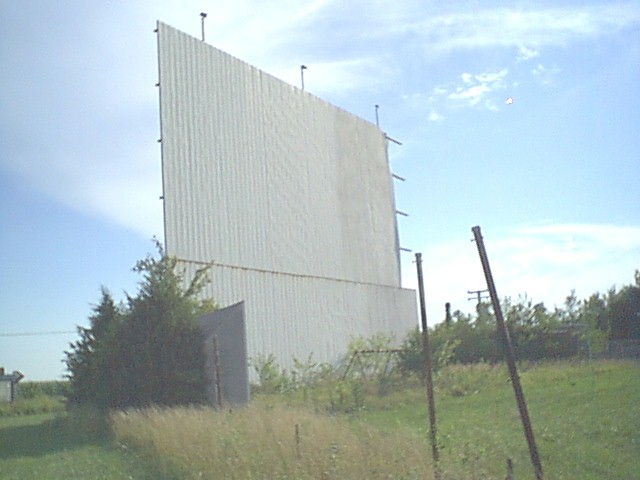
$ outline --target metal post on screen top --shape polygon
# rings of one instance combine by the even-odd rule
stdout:
[[[202,40],[204,43],[205,39],[205,25],[204,27],[205,20],[206,16],[207,18],[207,13],[202,12],[201,14],[200,12],[201,22],[201,34]]]
[[[306,65],[302,65],[300,66],[301,78],[301,89],[303,90],[305,89],[304,76],[304,72],[307,68],[307,66]]]

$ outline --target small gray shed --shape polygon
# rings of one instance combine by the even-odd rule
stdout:
[[[249,401],[249,386],[247,348],[246,341],[244,301],[202,316],[198,319],[198,323],[203,333],[205,360],[205,371],[207,378],[206,394],[209,403],[216,406],[225,405],[246,405]]]

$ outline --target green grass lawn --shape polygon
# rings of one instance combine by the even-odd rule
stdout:
[[[640,479],[640,363],[595,362],[591,364],[547,364],[524,370],[520,374],[546,479],[592,479],[625,480]],[[452,386],[449,380],[438,379],[441,387],[436,393],[436,407],[443,468],[462,469],[469,478],[505,478],[507,458],[512,458],[517,479],[535,478],[513,392],[506,367],[471,366],[454,368],[457,372],[449,373],[460,385]],[[393,399],[386,405],[379,404],[359,415],[360,420],[387,428],[415,428],[426,436],[428,431],[428,419],[425,394],[418,390]]]
[[[66,417],[52,414],[6,417],[0,418],[0,478],[4,480],[53,479],[141,479],[152,478],[135,460],[132,454],[120,451],[114,447],[110,439],[103,432],[95,434],[77,431]]]
[[[521,378],[542,461],[546,479],[640,480],[640,362],[594,362],[589,364],[549,363],[521,369]],[[149,417],[150,421],[127,432],[129,450],[118,445],[106,424],[96,421],[96,416],[51,414],[0,417],[0,479],[142,479],[173,478],[160,475],[157,466],[172,455],[179,457],[182,465],[196,465],[195,448],[188,448],[191,441],[200,446],[204,444],[197,435],[211,435],[211,429],[164,427],[161,443],[148,444],[156,431],[148,432],[154,420],[161,425],[166,417]],[[516,479],[535,479],[506,367],[476,366],[450,366],[436,374],[436,402],[443,480],[504,479],[506,458],[513,459]],[[393,438],[406,431],[409,438],[427,439],[428,415],[424,388],[398,388],[383,396],[366,396],[363,408],[349,415],[335,414],[328,418],[352,427],[355,434],[363,431],[361,424],[373,426],[381,437]],[[270,395],[254,400],[255,415],[269,419],[268,430],[274,433],[281,427],[286,442],[293,442],[293,426],[282,424],[274,415],[293,402],[291,396]],[[235,459],[248,454],[268,463],[270,454],[260,441],[254,428],[253,438],[233,439],[240,446],[253,439],[252,447],[229,452]],[[430,450],[424,442],[424,456],[409,456],[385,447],[379,456],[392,455],[394,462],[429,463]],[[302,448],[319,448],[320,443],[302,423]],[[237,436],[239,427],[233,423],[242,419],[242,415],[226,412],[223,423]],[[295,448],[279,449],[274,462],[285,462],[283,455],[293,455]],[[156,444],[167,446],[161,458],[153,455]],[[322,434],[330,444],[334,434],[323,426]],[[212,462],[211,452],[206,449],[198,454]],[[174,478],[199,478],[195,470],[192,475]],[[373,445],[369,432],[364,442]],[[218,478],[214,472],[202,478]],[[204,415],[222,415],[213,411]],[[267,423],[254,420],[256,426]]]

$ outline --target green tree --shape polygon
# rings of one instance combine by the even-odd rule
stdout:
[[[635,284],[625,286],[617,292],[613,288],[610,292],[607,304],[607,315],[610,328],[610,340],[640,339],[640,271],[636,269],[635,276]]]
[[[201,333],[196,322],[197,316],[217,308],[211,300],[201,301],[200,297],[207,281],[206,267],[197,271],[189,283],[184,280],[184,272],[179,271],[176,259],[165,254],[160,244],[156,242],[160,258],[150,256],[138,262],[133,270],[143,276],[136,296],[127,295],[127,304],[118,310],[110,296],[103,292],[103,301],[95,310],[89,329],[80,329],[81,338],[67,353],[67,364],[74,393],[71,399],[78,403],[90,403],[104,407],[144,406],[153,404],[168,405],[198,403],[204,400],[204,362]]]
[[[66,361],[70,383],[69,397],[71,402],[79,404],[91,402],[103,404],[108,396],[108,385],[109,359],[108,352],[109,336],[116,327],[122,316],[111,295],[107,289],[103,287],[101,291],[101,301],[93,309],[93,314],[90,318],[90,328],[78,327],[79,340],[70,344],[71,349],[67,354]]]
[[[533,360],[569,358],[603,352],[607,349],[607,340],[640,339],[640,271],[635,271],[635,284],[625,286],[618,291],[613,287],[607,295],[594,294],[586,300],[579,301],[573,289],[566,298],[563,306],[548,310],[543,303],[534,304],[525,294],[514,301],[508,297],[502,300],[501,307],[516,356],[520,360]],[[477,308],[475,316],[456,311],[442,322],[430,328],[429,335],[434,368],[450,363],[501,362],[505,356],[503,341],[498,334],[495,320],[490,303],[480,303]],[[416,329],[407,336],[403,344],[404,351],[400,356],[399,366],[403,372],[420,372],[422,368],[422,349],[420,332]]]
[[[591,354],[600,354],[606,351],[607,347],[607,342],[610,335],[610,327],[607,314],[607,298],[599,293],[595,293],[581,303],[578,316],[578,322],[583,325],[586,325],[587,331],[587,341]]]

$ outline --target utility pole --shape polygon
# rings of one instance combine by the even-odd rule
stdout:
[[[531,461],[534,467],[537,480],[543,480],[543,471],[525,399],[517,369],[515,355],[512,343],[508,331],[506,327],[494,282],[479,226],[474,226],[472,230],[484,272],[495,315],[497,322],[499,332],[505,345],[506,355],[511,381],[524,430],[530,454]]]
[[[424,366],[429,411],[430,431],[430,440],[432,448],[432,455],[434,466],[434,475],[436,480],[440,480],[441,476],[439,462],[439,453],[437,441],[436,418],[434,393],[432,375],[432,368],[427,324],[425,296],[422,269],[422,253],[415,253],[417,269],[421,319]]]
[[[480,304],[483,298],[484,299],[488,299],[490,295],[483,295],[483,294],[488,292],[488,289],[484,289],[482,290],[467,291],[468,296],[469,295],[477,295],[477,303]],[[468,298],[469,301],[474,299],[475,297],[474,298],[473,296]]]

